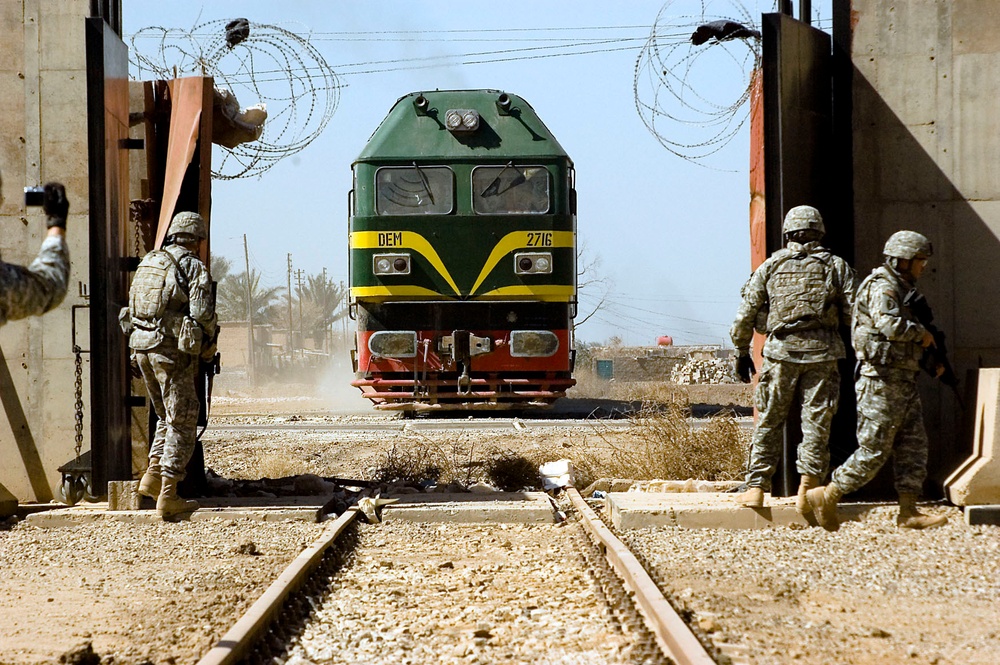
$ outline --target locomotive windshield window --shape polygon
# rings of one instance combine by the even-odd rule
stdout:
[[[378,215],[403,215],[448,214],[453,210],[454,194],[454,178],[450,168],[441,166],[419,166],[415,164],[411,166],[399,167],[382,167],[376,173],[376,210]]]
[[[549,174],[546,168],[541,166],[517,166],[512,163],[502,166],[479,166],[474,169],[472,176],[474,211],[479,214],[546,214],[550,208],[550,195]]]

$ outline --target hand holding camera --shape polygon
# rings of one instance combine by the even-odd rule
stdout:
[[[25,188],[25,206],[41,206],[47,216],[47,228],[57,227],[65,230],[69,205],[64,186],[57,182],[51,182],[42,187],[33,187]]]

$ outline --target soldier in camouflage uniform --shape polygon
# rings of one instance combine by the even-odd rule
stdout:
[[[749,350],[754,328],[767,336],[763,349],[763,363],[755,392],[755,405],[758,411],[746,480],[747,490],[737,497],[737,502],[748,507],[761,508],[781,453],[783,424],[796,397],[801,401],[802,442],[798,445],[796,466],[802,477],[796,507],[803,514],[811,510],[804,494],[821,483],[828,469],[830,424],[839,402],[839,374],[836,362],[847,355],[838,328],[849,323],[856,285],[856,275],[847,263],[819,244],[826,231],[819,211],[810,206],[797,206],[788,211],[782,229],[787,244],[757,268],[743,289],[743,299],[730,333],[737,353],[737,372],[745,383],[750,381],[754,369]]]
[[[69,252],[64,238],[69,205],[63,184],[53,182],[45,185],[43,196],[43,209],[47,217],[47,235],[36,257],[28,267],[0,262],[0,326],[9,321],[43,314],[55,308],[63,301],[67,291],[70,266]]]
[[[899,495],[900,509],[897,521],[898,527],[919,529],[940,526],[947,521],[947,517],[924,515],[917,510],[916,503],[927,474],[928,442],[923,423],[921,403],[916,383],[924,350],[934,344],[934,337],[919,321],[909,305],[918,295],[914,282],[922,275],[932,254],[931,242],[924,236],[913,231],[899,231],[889,238],[884,248],[885,262],[868,276],[860,285],[853,316],[852,339],[860,366],[860,375],[856,382],[858,409],[857,435],[859,447],[833,474],[829,485],[809,490],[807,497],[821,526],[832,531],[840,527],[835,505],[843,495],[857,490],[870,481],[890,457],[894,457],[895,486]],[[937,366],[938,376],[945,370]]]
[[[168,229],[164,248],[147,254],[138,267],[130,289],[129,317],[132,327],[129,341],[155,411],[159,418],[149,455],[149,467],[140,482],[140,493],[157,499],[157,511],[164,521],[198,508],[198,502],[177,497],[177,483],[185,477],[185,469],[195,449],[198,417],[200,408],[196,392],[196,379],[200,358],[209,358],[215,355],[216,316],[209,271],[195,253],[202,239],[206,237],[204,221],[197,213],[181,212],[174,217]]]

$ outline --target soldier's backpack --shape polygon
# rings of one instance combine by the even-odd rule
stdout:
[[[837,325],[839,318],[833,310],[836,302],[837,287],[834,283],[834,272],[831,265],[831,255],[825,252],[810,254],[792,254],[781,260],[770,275],[767,284],[769,311],[768,327],[771,331],[782,330],[806,330]]]
[[[167,287],[167,276],[171,273],[175,274],[175,280],[186,293],[185,277],[176,258],[168,251],[161,249],[148,253],[142,260],[136,270],[130,291],[129,309],[132,320],[152,323],[161,321],[167,311],[172,292]]]

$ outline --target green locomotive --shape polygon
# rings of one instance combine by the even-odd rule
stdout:
[[[414,92],[398,100],[353,164],[354,184],[350,199],[350,268],[351,312],[357,323],[353,361],[356,378],[352,383],[380,409],[488,408],[551,404],[575,383],[572,374],[574,357],[572,320],[576,312],[576,203],[573,162],[524,99],[498,90]]]

